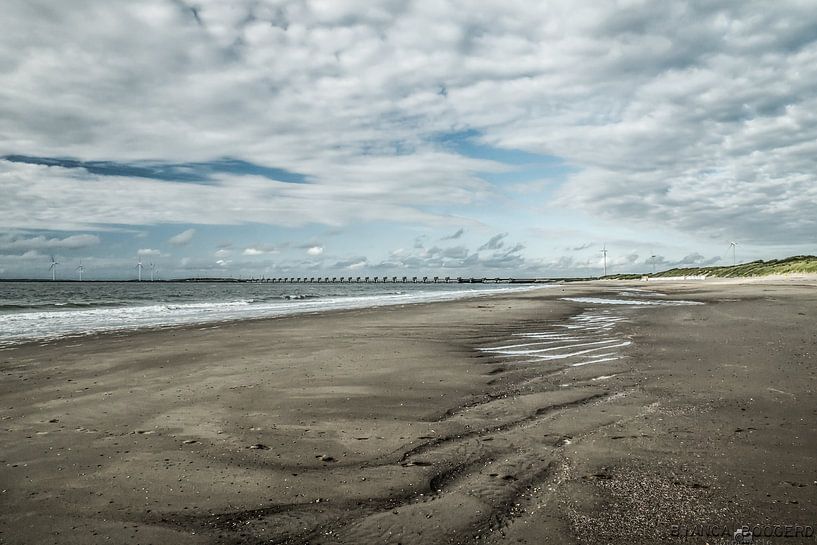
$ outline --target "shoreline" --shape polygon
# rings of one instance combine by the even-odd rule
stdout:
[[[649,283],[602,281],[513,294],[232,322],[210,329],[196,326],[93,336],[73,347],[70,339],[1,349],[4,437],[0,452],[3,483],[0,541],[12,543],[256,543],[264,541],[287,543],[586,543],[621,541],[623,526],[629,543],[672,542],[671,525],[817,522],[813,497],[817,482],[814,376],[817,371],[813,330],[817,300],[814,287],[775,283],[743,285],[660,284],[667,298],[701,300],[704,306],[619,307],[561,300],[567,296],[619,297],[626,288],[653,288]]]
[[[97,324],[98,329],[85,331],[47,334],[37,337],[0,339],[0,348],[8,348],[29,344],[51,343],[63,339],[79,339],[98,335],[191,328],[220,324],[237,323],[248,321],[285,318],[292,316],[315,315],[330,312],[420,304],[428,304],[514,293],[521,293],[548,288],[542,285],[471,290],[459,290],[394,294],[354,295],[343,297],[319,297],[303,299],[285,297],[280,299],[298,301],[289,303],[266,301],[255,306],[249,303],[245,310],[258,313],[247,312],[245,316],[236,317],[234,313],[222,312],[220,316],[211,316],[204,314],[181,321],[161,323],[101,327]],[[10,313],[4,316],[15,317],[28,315],[32,318],[43,319],[43,315],[60,316],[75,313],[81,316],[87,313],[109,313],[113,310],[123,312],[171,306],[180,308],[219,305],[227,306],[241,301],[227,301],[220,303],[205,302],[199,303],[155,303],[135,306],[103,307],[85,309],[53,310]],[[270,305],[278,305],[274,310]],[[318,308],[322,304],[327,306]]]

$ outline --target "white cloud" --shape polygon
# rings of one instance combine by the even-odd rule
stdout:
[[[163,255],[161,251],[157,249],[146,248],[142,248],[137,251],[137,255],[142,256],[158,256]]]
[[[318,256],[324,253],[324,248],[320,246],[312,246],[307,249],[307,254],[311,256]]]
[[[358,256],[345,259],[339,261],[334,264],[333,268],[337,269],[341,269],[356,270],[361,269],[369,265],[367,258],[363,256]]]
[[[168,239],[168,242],[173,245],[180,246],[186,245],[191,241],[195,234],[196,230],[191,228],[181,232],[174,236]]]
[[[265,245],[258,245],[256,246],[248,247],[243,250],[243,255],[248,256],[257,256],[275,254],[279,253],[279,251],[276,247]]]
[[[46,18],[36,3],[10,2],[0,23],[0,154],[21,154],[106,161],[209,161],[227,156],[303,174],[310,183],[288,184],[250,176],[223,175],[206,184],[101,177],[83,170],[0,163],[0,226],[7,228],[83,229],[125,224],[164,223],[231,224],[257,222],[291,226],[318,223],[333,225],[379,220],[450,225],[480,220],[476,211],[465,211],[466,218],[450,218],[444,207],[486,202],[498,191],[478,175],[505,167],[459,155],[435,139],[441,133],[473,129],[481,144],[559,156],[574,168],[558,195],[557,208],[578,208],[600,218],[668,227],[703,237],[726,237],[768,244],[812,241],[817,224],[817,52],[813,7],[807,2],[781,1],[769,6],[748,2],[526,2],[521,0],[485,1],[475,8],[456,1],[366,4],[347,2],[197,1],[195,13],[182,2],[152,0],[138,3],[103,2],[55,3]]]

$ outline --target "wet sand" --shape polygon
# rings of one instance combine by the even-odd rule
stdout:
[[[380,543],[728,543],[740,525],[817,525],[817,289],[814,282],[637,282],[573,284],[513,295],[148,332],[94,336],[0,350],[0,489],[0,543],[292,543],[357,544]],[[619,299],[699,301],[701,305],[613,305],[560,299],[567,296]],[[681,537],[673,534],[725,528],[729,537]],[[814,538],[790,537],[784,543],[813,542]],[[664,297],[625,289],[654,289]]]

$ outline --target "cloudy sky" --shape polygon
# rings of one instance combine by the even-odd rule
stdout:
[[[606,243],[612,272],[641,271],[678,264],[730,263],[729,241],[737,240],[739,261],[817,252],[817,18],[813,2],[693,2],[459,1],[87,0],[61,1],[5,0],[0,21],[0,277],[48,277],[48,257],[55,254],[66,277],[83,261],[87,277],[134,277],[137,258],[157,265],[163,277],[221,275],[409,274],[551,276],[595,275],[601,271],[601,249]]]

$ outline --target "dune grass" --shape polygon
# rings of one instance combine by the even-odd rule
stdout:
[[[813,273],[817,274],[817,256],[809,255],[804,255],[765,261],[761,260],[729,266],[703,267],[674,268],[646,275],[648,276],[659,277],[700,276],[724,278],[753,277],[775,275]],[[637,279],[644,275],[638,274],[623,274],[621,275],[609,275],[603,278],[612,279]]]

